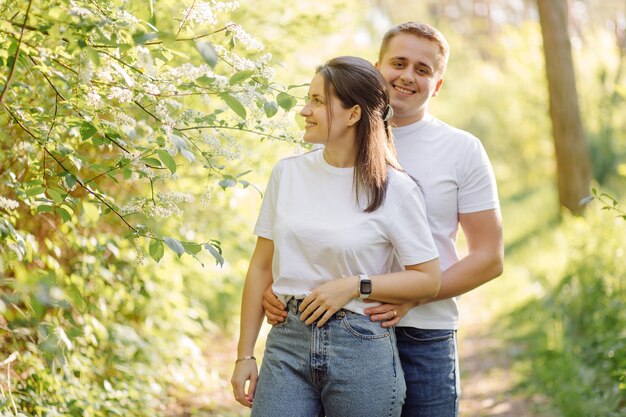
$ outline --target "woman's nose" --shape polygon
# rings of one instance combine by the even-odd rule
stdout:
[[[301,110],[299,115],[306,116],[311,114],[311,112],[309,104],[306,104]]]

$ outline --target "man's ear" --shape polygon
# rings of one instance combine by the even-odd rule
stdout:
[[[438,95],[440,88],[441,88],[444,81],[444,79],[443,77],[438,80],[435,88],[433,92],[432,97],[436,97]]]
[[[359,105],[355,105],[352,109],[348,121],[348,126],[352,126],[356,124],[361,118],[361,108]]]

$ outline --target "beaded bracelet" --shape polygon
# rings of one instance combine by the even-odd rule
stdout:
[[[235,363],[237,363],[241,361],[248,360],[255,360],[256,362],[256,358],[253,356],[242,356],[244,357],[237,358],[235,361]]]

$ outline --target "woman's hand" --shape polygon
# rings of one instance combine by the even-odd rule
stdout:
[[[256,361],[251,359],[252,360],[243,360],[236,363],[231,380],[231,383],[235,400],[239,403],[251,409],[252,406],[254,394],[258,377],[258,371]],[[250,382],[249,383],[246,393],[246,382]]]
[[[394,326],[407,314],[409,310],[420,304],[412,302],[411,303],[395,304],[384,303],[374,307],[370,307],[365,309],[364,313],[370,316],[370,320],[376,322],[382,322],[381,327],[388,328]]]
[[[358,296],[358,285],[359,279],[356,275],[350,277],[338,278],[323,284],[314,289],[301,303],[299,310],[302,314],[300,319],[308,325],[311,324],[317,320],[317,327],[324,325],[332,316],[336,312],[350,301]]]

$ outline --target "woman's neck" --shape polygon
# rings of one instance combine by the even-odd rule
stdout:
[[[331,143],[327,143],[323,151],[323,155],[325,160],[329,165],[340,168],[346,168],[355,166],[356,155],[354,143],[354,140],[350,141],[341,141],[343,142],[334,141]]]

